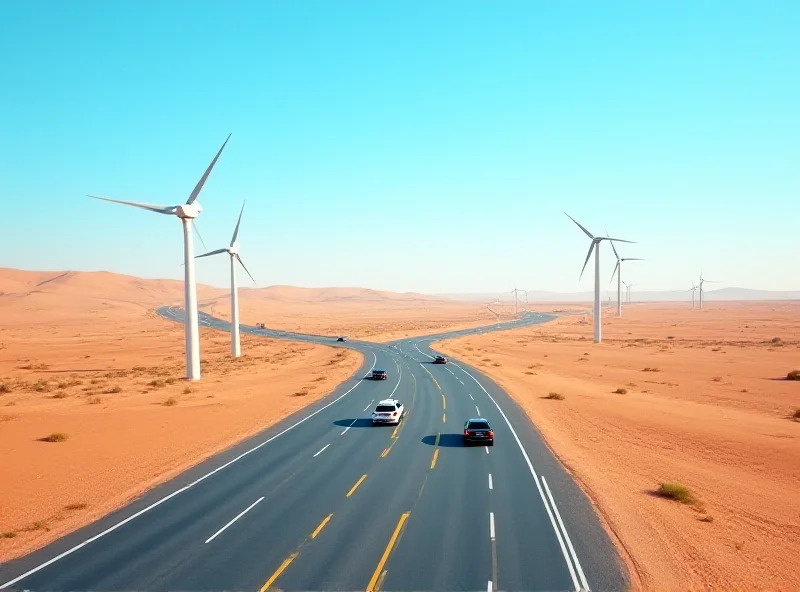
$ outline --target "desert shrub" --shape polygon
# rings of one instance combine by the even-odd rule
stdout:
[[[695,502],[695,499],[689,488],[681,484],[673,482],[664,482],[666,483],[661,483],[657,491],[660,496],[686,504],[691,504]]]
[[[114,386],[114,387],[105,391],[106,394],[116,394],[122,392],[122,388],[119,386]]]
[[[614,391],[612,392],[615,394],[627,394],[627,389],[623,388],[618,388]]]
[[[154,379],[148,383],[148,386],[150,386],[154,388],[161,388],[165,386],[165,381],[160,379]]]
[[[11,387],[4,383],[0,383],[0,394],[9,393],[12,391]]]
[[[171,377],[169,378],[167,378],[164,382],[167,384],[173,384],[175,381],[175,379]]]
[[[173,397],[171,397],[163,401],[162,405],[167,406],[173,406],[177,405],[178,401]]]
[[[55,432],[41,439],[44,441],[49,442],[65,442],[68,438],[68,434],[59,432]]]
[[[701,519],[700,517],[700,521],[708,523],[712,523],[714,521],[713,516],[705,514]]]
[[[91,396],[87,401],[88,404],[98,404],[102,403],[102,401],[101,397],[97,396]]]
[[[68,505],[64,507],[65,510],[70,511],[82,510],[88,507],[88,504],[84,503],[74,503]]]
[[[327,380],[327,377],[321,375],[314,379],[315,382],[319,382]]]
[[[800,408],[796,408],[798,409],[795,409],[793,416],[794,419],[796,419],[800,420]]]
[[[66,392],[62,391],[58,391],[51,397],[58,399],[62,399],[68,397],[68,395]]]
[[[183,390],[183,394],[189,394],[193,392],[192,388],[190,387],[185,387]]]
[[[17,535],[17,533],[13,531],[7,531],[0,534],[1,539],[2,538],[15,538]]]
[[[792,370],[794,371],[790,371],[787,375],[787,380],[800,381],[800,370]]]
[[[486,362],[491,362],[491,358],[486,357],[481,360],[481,361]]]
[[[302,391],[298,391],[292,394],[293,397],[303,397],[308,395],[308,391],[304,390],[300,390]]]
[[[643,372],[660,372],[660,369],[655,367],[645,367],[643,370]]]
[[[560,393],[556,392],[550,392],[547,396],[548,399],[557,400],[564,400],[564,395]]]
[[[776,345],[781,344],[782,344],[782,339],[779,337],[774,337],[773,339],[772,337],[771,343]]]
[[[47,380],[39,379],[33,388],[37,392],[48,392],[52,389]]]

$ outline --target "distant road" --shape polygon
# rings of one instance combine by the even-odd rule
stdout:
[[[336,342],[336,336],[317,336],[241,326],[244,333],[355,349],[366,357],[358,372],[326,397],[238,445],[203,462],[123,508],[27,556],[0,566],[0,587],[23,590],[321,590],[620,590],[629,588],[628,573],[589,502],[542,441],[523,411],[503,390],[477,370],[459,362],[431,365],[430,341],[499,330],[494,326],[379,344],[360,341]],[[495,446],[463,448],[460,440],[465,419],[477,416],[488,418],[495,432]],[[371,427],[370,415],[377,401],[391,396],[404,402],[408,414],[399,427]],[[500,324],[503,329],[550,321],[554,316],[525,312],[519,320]],[[229,331],[227,323],[200,312],[201,325]],[[183,322],[183,310],[164,306],[157,313],[172,321]],[[373,368],[387,370],[388,381],[366,380]]]

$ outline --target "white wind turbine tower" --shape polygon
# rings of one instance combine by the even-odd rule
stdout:
[[[698,288],[699,287],[693,284],[695,283],[692,283],[692,287],[688,290],[686,291],[691,291],[692,293],[692,308],[694,311],[695,305],[695,294]]]
[[[620,318],[622,315],[621,284],[622,262],[634,260],[644,260],[640,258],[620,258],[612,241],[611,244],[612,248],[617,261],[611,279],[613,282],[614,275],[617,274],[618,281],[617,296],[617,313]]]
[[[236,261],[238,261],[253,281],[255,285],[257,283],[244,264],[239,253],[239,246],[237,240],[244,207],[244,202],[229,247],[215,250],[197,256],[196,258],[201,258],[226,253],[230,256],[231,288],[231,351],[233,357],[240,357],[241,353],[240,340],[239,313],[238,298],[238,289],[236,279]]]
[[[498,328],[500,325],[500,315],[499,313],[494,311],[491,307],[491,305],[487,304],[486,307],[490,312],[496,316],[497,326]],[[490,304],[500,304],[499,300],[492,303]]]
[[[719,283],[716,281],[708,280],[704,279],[701,272],[700,276],[699,289],[699,308],[701,311],[703,307],[704,283]]]
[[[88,197],[135,207],[161,214],[177,216],[181,221],[183,228],[184,241],[185,299],[185,322],[186,378],[190,380],[200,380],[200,356],[197,300],[192,232],[193,222],[200,214],[202,210],[201,205],[197,202],[197,198],[212,170],[230,138],[230,134],[225,141],[188,198],[186,203],[173,206],[160,206],[93,196]]]
[[[592,241],[583,267],[580,276],[581,278],[593,250],[595,250],[595,276],[594,299],[594,343],[601,343],[601,311],[600,270],[599,251],[600,243],[605,240],[612,242],[617,242],[634,243],[634,241],[619,239],[608,237],[596,237],[569,215],[565,213]]]

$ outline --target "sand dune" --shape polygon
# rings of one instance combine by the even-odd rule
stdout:
[[[736,589],[796,590],[800,585],[800,422],[791,419],[795,409],[800,409],[800,383],[783,380],[789,370],[800,368],[800,302],[718,303],[701,312],[683,306],[647,305],[627,307],[623,319],[605,317],[604,343],[592,344],[591,316],[564,316],[553,324],[443,342],[434,347],[474,364],[504,386],[522,405],[551,447],[593,499],[645,590]],[[655,495],[659,483],[673,481],[687,485],[698,499],[695,505],[684,505]],[[550,392],[563,393],[564,400],[547,399]]]

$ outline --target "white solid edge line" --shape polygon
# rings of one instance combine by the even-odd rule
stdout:
[[[350,425],[341,432],[340,436],[342,436],[346,434],[353,425],[357,422],[359,418],[355,418]]]
[[[492,582],[490,579],[487,584],[487,592],[492,592]]]
[[[110,533],[168,500],[183,492],[234,463],[293,429],[337,402],[343,398],[364,381],[358,381],[354,386],[334,400],[279,433],[250,449],[191,483],[177,490],[94,536],[15,578],[1,585],[0,589],[5,589],[67,556],[94,541]],[[374,360],[372,367],[368,372],[372,370],[377,362],[376,356],[373,351]]]
[[[489,512],[490,524],[490,538],[495,541],[495,529],[494,516],[493,512]]]
[[[493,482],[492,475],[490,472],[488,476],[489,485],[489,489],[492,490],[493,488]]]
[[[362,411],[365,411],[371,406],[374,401],[374,399],[372,399]]]
[[[580,590],[578,580],[571,560],[560,531],[553,516],[553,514],[547,502],[536,472],[533,467],[529,457],[516,432],[511,425],[510,421],[497,402],[488,392],[478,380],[463,368],[459,368],[479,386],[495,405],[511,431],[518,446],[526,462],[533,477],[560,546],[573,582],[575,592]],[[488,454],[488,446],[486,449]]]
[[[584,590],[589,591],[589,586],[571,541],[561,517],[549,487],[543,475],[541,479],[549,500],[558,521],[558,523],[562,530],[579,576]]]
[[[329,444],[331,443],[327,444],[321,449],[316,453],[312,456],[314,457],[316,457],[320,454],[331,445]]]
[[[256,505],[265,498],[262,496],[247,508],[239,514],[226,524],[209,538],[206,540],[204,544],[207,544],[216,538],[220,534],[240,518]]]
[[[397,366],[399,373],[399,377],[398,382],[390,394],[389,398],[392,398],[398,387],[402,379],[402,370],[399,364],[395,358],[395,362]]]

